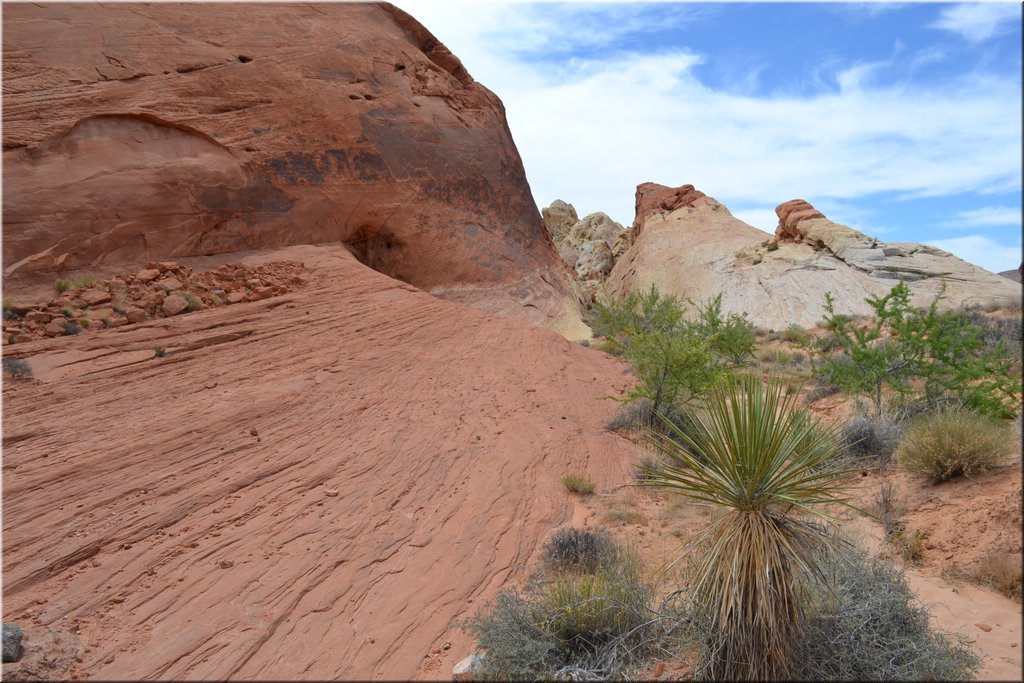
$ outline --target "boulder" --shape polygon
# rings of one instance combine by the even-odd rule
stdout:
[[[624,230],[622,226],[613,220],[606,214],[602,212],[590,214],[573,225],[568,234],[566,240],[569,244],[580,245],[588,241],[603,240],[610,247]]]
[[[583,243],[578,250],[578,256],[575,266],[575,271],[582,280],[603,280],[612,269],[614,262],[612,251],[605,240],[596,240]]]
[[[57,269],[154,262],[150,270],[178,272],[168,259],[266,249],[295,244],[343,243],[365,266],[443,297],[547,326],[574,337],[587,335],[569,281],[535,204],[499,98],[472,78],[459,59],[412,17],[388,3],[258,4],[22,4],[12,4],[4,10],[4,146],[3,264],[5,278],[51,278]]]
[[[157,269],[146,269],[138,272],[136,275],[136,279],[144,283],[150,282],[156,279],[160,275],[160,271]]]
[[[102,304],[111,302],[111,293],[98,289],[91,289],[82,293],[80,297],[86,307],[96,306]]]
[[[148,316],[144,309],[136,307],[131,307],[126,310],[126,317],[129,323],[137,323],[145,321]]]
[[[55,337],[64,335],[65,331],[64,327],[57,322],[51,322],[46,324],[43,331],[46,337]]]
[[[485,653],[473,653],[463,659],[454,666],[452,672],[452,680],[457,681],[471,681],[480,673],[485,657]]]
[[[556,199],[550,206],[542,209],[542,219],[551,237],[556,243],[564,240],[572,227],[579,221],[575,208],[562,200]]]
[[[15,662],[20,659],[22,652],[22,640],[24,636],[22,629],[13,623],[2,622],[2,661],[5,663]]]
[[[161,309],[166,316],[174,316],[184,312],[189,307],[189,303],[185,298],[175,294],[173,294],[166,297],[161,304]]]

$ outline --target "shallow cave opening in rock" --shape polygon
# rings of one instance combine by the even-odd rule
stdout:
[[[402,267],[405,253],[405,243],[390,231],[380,226],[368,225],[363,225],[348,239],[344,241],[345,246],[360,262],[376,271],[411,284]]]

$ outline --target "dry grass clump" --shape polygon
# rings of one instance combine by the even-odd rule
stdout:
[[[899,443],[902,429],[898,423],[884,416],[872,419],[864,415],[856,415],[843,425],[841,435],[843,446],[847,454],[851,457],[859,459],[872,459],[877,460],[879,464],[885,464],[889,462]]]
[[[545,547],[545,565],[523,589],[503,591],[464,625],[485,652],[477,680],[592,680],[627,679],[655,649],[664,655],[672,632],[681,620],[681,615],[663,605],[655,608],[652,588],[642,579],[636,554],[618,547],[606,533],[567,528],[556,533]]]
[[[904,433],[895,456],[899,464],[914,472],[927,476],[936,484],[958,476],[974,476],[1002,463],[1012,454],[1015,444],[1008,431],[999,421],[960,409],[946,409],[916,417]]]
[[[979,583],[989,586],[1015,600],[1021,603],[1022,597],[1022,582],[1024,582],[1024,569],[1021,555],[993,551],[984,557],[973,573],[972,578]]]
[[[568,491],[582,495],[589,495],[593,493],[595,489],[595,485],[586,475],[582,474],[571,473],[563,476],[561,481],[563,485]]]
[[[647,525],[649,520],[640,512],[633,510],[618,507],[610,510],[604,515],[602,519],[605,523],[612,524],[626,525],[630,524],[643,525]]]

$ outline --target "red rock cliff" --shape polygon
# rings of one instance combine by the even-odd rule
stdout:
[[[91,4],[11,5],[4,7],[3,248],[5,278],[102,265],[266,248],[299,243],[345,242],[366,265],[420,287],[450,292],[485,309],[531,311],[524,316],[550,319],[567,312],[567,274],[546,236],[498,97],[474,81],[456,57],[412,17],[387,4],[208,4],[102,5]],[[488,286],[498,294],[480,294]]]

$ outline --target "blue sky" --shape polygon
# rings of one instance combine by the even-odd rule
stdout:
[[[736,216],[765,231],[775,231],[774,206],[796,197],[808,200],[833,220],[889,241],[929,242],[994,271],[1013,269],[1021,262],[1022,112],[1021,6],[1016,3],[607,3],[447,2],[440,0],[396,0],[463,60],[471,75],[501,97],[538,206],[560,198],[573,204],[581,215],[602,210],[626,226],[632,221],[635,185],[648,180],[674,186],[690,183],[725,204]]]

